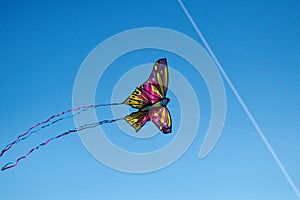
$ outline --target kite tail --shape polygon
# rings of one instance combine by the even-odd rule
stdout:
[[[118,118],[120,119],[106,120],[100,121],[95,123],[87,124],[84,125],[79,127],[80,128],[75,128],[67,131],[61,134],[51,138],[32,149],[25,155],[19,158],[14,162],[10,162],[5,165],[1,168],[1,171],[3,171],[16,166],[18,165],[20,161],[26,158],[33,152],[41,147],[45,146],[50,142],[61,137],[66,136],[72,133],[79,132],[83,130],[96,127],[104,124],[111,123],[115,122],[119,120],[121,120],[124,118]]]
[[[108,106],[120,105],[124,103],[112,103],[110,104],[98,104],[86,106],[82,106],[74,109],[70,109],[57,114],[50,117],[46,120],[38,123],[30,128],[24,133],[18,136],[13,142],[9,144],[1,151],[0,156],[1,158],[4,154],[4,153],[14,146],[17,143],[28,138],[31,134],[37,132],[42,129],[54,124],[64,119],[72,117],[77,115],[83,112],[94,108]],[[63,115],[73,112],[77,112],[75,111],[80,111],[70,116],[66,116]],[[51,120],[61,116],[65,116],[53,121],[51,123]]]

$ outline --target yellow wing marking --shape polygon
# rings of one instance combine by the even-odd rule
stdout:
[[[156,73],[157,78],[160,89],[162,93],[162,94],[160,95],[165,96],[164,92],[163,85],[161,77],[161,74],[160,73]]]
[[[167,87],[168,85],[168,72],[167,67],[164,68],[164,72],[165,84],[167,84],[163,86]]]
[[[139,100],[140,100],[144,101],[139,97],[142,93],[140,89],[141,88],[136,88],[136,90],[122,103],[130,105],[135,108],[142,108],[143,106],[144,105],[140,103]]]
[[[166,113],[164,109],[161,114],[161,120],[160,118],[161,124],[163,124],[165,117],[165,115]]]
[[[171,121],[170,114],[167,115],[168,119],[168,126],[172,125],[171,124]]]
[[[152,90],[157,94],[159,94],[161,97],[161,95],[157,88],[153,85],[151,85]]]

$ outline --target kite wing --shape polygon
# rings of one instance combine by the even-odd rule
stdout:
[[[149,121],[148,111],[136,111],[138,112],[134,112],[129,115],[128,115],[124,118],[129,124],[135,128],[136,132],[138,132],[144,125],[147,121]]]
[[[150,96],[151,99],[151,97],[158,98],[162,98],[166,97],[166,94],[168,86],[168,73],[167,62],[166,58],[161,58],[163,59],[160,59],[155,63],[151,74],[147,81],[141,86],[142,89],[147,92]]]
[[[167,108],[163,106],[154,106],[156,107],[151,108],[149,112],[149,117],[152,122],[159,128],[159,130],[166,134],[171,133],[172,131],[172,126],[171,117],[169,112]]]
[[[134,108],[138,108],[139,109],[151,104],[157,103],[160,99],[165,97],[166,95],[168,84],[168,71],[166,58],[162,58],[157,61],[154,65],[153,69],[150,76],[146,82],[144,83],[131,94],[123,103],[126,104],[130,105]]]

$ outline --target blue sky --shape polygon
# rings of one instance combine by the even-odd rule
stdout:
[[[149,174],[129,174],[110,169],[92,157],[84,147],[77,135],[72,135],[54,142],[33,154],[17,167],[0,174],[0,197],[6,199],[163,199],[297,199],[295,194],[284,177],[226,83],[227,109],[226,125],[218,143],[210,155],[203,160],[198,160],[198,152],[204,137],[207,121],[201,119],[198,133],[192,145],[183,156],[167,168]],[[0,144],[1,148],[34,124],[52,115],[72,107],[72,93],[74,81],[78,70],[85,57],[102,41],[115,34],[130,29],[150,26],[170,28],[182,32],[202,44],[196,33],[176,1],[151,1],[147,2],[77,1],[46,1],[42,3],[37,1],[1,1],[0,6],[0,42],[1,46],[0,87],[2,107],[0,105]],[[300,47],[299,35],[300,31],[299,13],[300,3],[296,1],[254,1],[250,2],[230,1],[190,1],[186,0],[185,4],[221,63],[255,117],[276,152],[297,186],[300,187],[300,170],[299,166],[300,144],[299,134],[300,86],[297,82],[300,77],[299,59]],[[150,51],[141,51],[126,55],[115,62],[105,73],[97,91],[97,103],[105,103],[111,98],[111,89],[117,80],[108,78],[116,74],[121,77],[122,71],[116,71],[116,66],[124,64],[123,72],[139,64],[153,62],[161,56],[167,57],[169,62],[189,80],[201,101],[201,117],[210,118],[210,106],[208,94],[203,81],[188,64],[179,68],[185,63],[176,56],[166,52]],[[27,141],[19,144],[0,159],[1,165],[15,159],[46,139],[73,127],[73,120],[66,120],[57,126],[44,130]],[[125,148],[133,148],[127,141],[131,139],[118,137],[119,131],[114,131],[114,135],[111,139]],[[180,122],[175,111],[177,103],[171,99],[170,108],[172,112],[174,127]],[[135,145],[137,151],[145,145],[145,149],[154,149],[158,143],[153,144],[150,139],[142,141],[143,145]],[[158,135],[154,140],[162,139],[164,144],[168,142],[166,136]],[[132,139],[134,143],[140,142]]]

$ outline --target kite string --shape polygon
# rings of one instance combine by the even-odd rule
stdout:
[[[12,146],[20,141],[25,139],[29,137],[31,134],[31,133],[39,131],[41,129],[49,126],[56,123],[57,122],[70,117],[75,116],[80,113],[84,111],[102,106],[109,106],[120,105],[124,103],[112,103],[110,104],[95,104],[87,106],[84,106],[78,107],[74,109],[70,109],[57,114],[50,117],[46,120],[38,123],[30,128],[24,133],[18,136],[13,142],[9,144],[1,151],[0,156],[1,157],[3,156],[5,152],[9,150]],[[82,110],[76,114],[67,117],[61,118],[52,122],[51,124],[47,124],[47,122],[48,123],[55,118],[62,116],[68,113],[78,111],[78,110]],[[35,129],[39,127],[44,124],[46,124],[46,125],[43,126],[39,129],[35,131],[32,131]],[[25,136],[27,137],[24,137]]]
[[[86,124],[79,127],[80,128],[75,128],[67,131],[61,134],[56,136],[49,139],[37,146],[31,149],[27,154],[23,156],[18,158],[15,162],[10,162],[5,165],[1,168],[1,171],[3,171],[16,166],[18,165],[20,161],[26,158],[33,152],[41,147],[46,145],[53,140],[57,139],[61,137],[69,135],[70,133],[79,132],[86,129],[91,128],[92,128],[108,123],[112,123],[123,119],[124,118],[119,118],[117,119],[109,120],[105,120],[90,124]]]
[[[44,128],[48,127],[64,119],[65,119],[79,115],[80,113],[85,111],[89,109],[84,109],[76,113],[75,114],[60,118],[54,121],[52,121],[52,122],[42,126],[37,129],[32,131],[27,135],[21,138],[17,141],[15,142],[17,143],[30,137],[31,135],[32,134],[37,132]],[[8,144],[7,146],[9,146]]]

